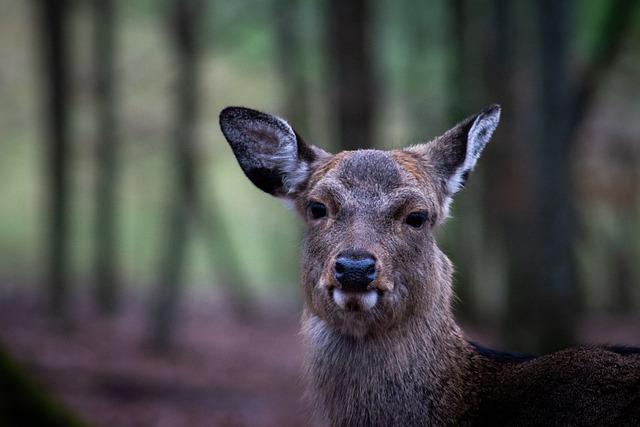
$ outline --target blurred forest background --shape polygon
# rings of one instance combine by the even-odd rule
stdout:
[[[0,425],[22,425],[28,418],[41,425],[94,425],[307,425],[299,398],[302,350],[296,331],[301,302],[297,284],[299,244],[303,230],[294,213],[252,186],[244,177],[218,128],[217,114],[226,105],[243,105],[285,116],[306,140],[331,151],[359,148],[395,148],[430,139],[489,104],[502,104],[502,122],[465,190],[458,195],[449,221],[438,234],[438,241],[456,266],[456,313],[471,337],[501,348],[532,352],[548,351],[580,342],[640,344],[640,2],[635,0],[421,0],[232,0],[33,0],[0,0],[0,392],[7,392],[0,403]]]

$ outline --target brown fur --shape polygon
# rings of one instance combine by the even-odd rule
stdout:
[[[414,177],[419,185],[425,183],[425,178],[423,174],[423,167],[420,163],[420,158],[414,154],[406,151],[400,150],[395,150],[391,152],[393,156],[400,166],[407,172]]]
[[[324,176],[332,169],[336,167],[342,158],[344,158],[349,152],[342,152],[335,155],[329,157],[323,161],[318,164],[314,169],[309,179],[308,186],[310,189]]]
[[[434,231],[445,217],[452,194],[460,188],[497,122],[496,106],[486,112],[468,119],[432,142],[400,151],[358,150],[331,155],[316,148],[305,148],[307,158],[285,163],[288,168],[297,161],[309,177],[289,195],[307,226],[302,253],[301,286],[305,297],[302,329],[307,345],[308,396],[318,419],[331,426],[489,425],[638,425],[640,421],[640,352],[592,347],[573,349],[537,358],[517,357],[485,350],[466,341],[452,314],[452,265],[433,240]],[[375,257],[377,274],[368,292],[376,295],[376,303],[369,310],[359,303],[346,310],[336,303],[340,285],[335,279],[334,266],[339,252],[363,249]],[[229,113],[230,119],[221,119],[241,165],[255,184],[273,194],[282,194],[273,174],[285,174],[278,159],[271,164],[268,157],[251,153],[251,147],[238,137],[244,129],[234,122],[234,117],[259,117],[259,129],[268,129],[270,119],[279,132],[286,128],[276,119],[242,111]],[[418,229],[405,221],[414,212],[427,213],[429,220]],[[311,203],[326,205],[326,216],[314,218],[309,207]],[[256,163],[263,173],[253,172]]]

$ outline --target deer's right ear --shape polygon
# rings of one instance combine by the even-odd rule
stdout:
[[[468,176],[475,166],[480,154],[489,141],[499,122],[500,116],[500,105],[491,105],[479,113],[465,119],[439,137],[428,143],[414,146],[410,150],[422,156],[432,164],[439,173],[446,187],[447,196],[451,196],[463,187]]]
[[[307,145],[286,121],[278,117],[243,107],[226,107],[220,114],[220,127],[245,175],[261,190],[278,197],[291,197],[303,188],[312,171],[312,164],[321,156],[328,154],[316,147]]]

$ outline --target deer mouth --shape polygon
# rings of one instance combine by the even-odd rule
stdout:
[[[332,297],[334,301],[342,310],[355,312],[362,311],[369,311],[377,304],[381,291],[377,289],[372,289],[364,291],[350,291],[337,288],[333,288],[331,291]]]

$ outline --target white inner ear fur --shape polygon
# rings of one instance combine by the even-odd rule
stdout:
[[[272,116],[279,126],[264,125],[264,129],[274,132],[278,145],[277,151],[273,154],[267,155],[263,155],[263,164],[273,164],[281,173],[283,177],[284,189],[287,194],[295,192],[301,184],[305,182],[309,175],[310,171],[309,163],[298,158],[297,145],[297,139],[293,128],[284,120],[276,116]]]
[[[500,110],[496,109],[485,113],[480,114],[475,120],[468,133],[467,138],[466,156],[462,165],[452,174],[447,183],[448,190],[450,195],[454,194],[463,187],[465,179],[465,175],[467,175],[473,170],[482,151],[489,141],[498,124],[500,116]]]

